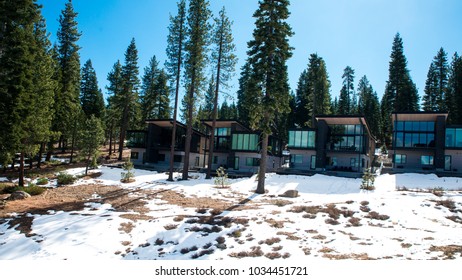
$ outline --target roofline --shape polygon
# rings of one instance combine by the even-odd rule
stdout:
[[[146,125],[147,124],[151,124],[149,123],[155,124],[155,122],[170,122],[172,125],[173,128],[173,123],[174,119],[172,118],[168,118],[166,119],[149,119],[145,120]],[[201,132],[196,129],[193,128],[192,131],[205,137],[207,135]],[[177,119],[176,124],[184,128],[187,128],[187,125],[183,124],[185,123],[179,122]]]

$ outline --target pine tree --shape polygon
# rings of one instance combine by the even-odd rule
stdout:
[[[115,141],[117,135],[118,125],[121,119],[121,112],[118,108],[117,103],[117,98],[122,95],[123,82],[122,77],[122,66],[118,60],[114,65],[110,73],[108,73],[107,78],[109,84],[106,88],[108,92],[108,104],[106,110],[106,121],[107,133],[109,137],[109,155],[112,155],[113,150],[115,153],[115,148],[113,149],[113,141]]]
[[[97,153],[104,139],[104,130],[100,119],[95,116],[96,115],[91,114],[85,121],[83,125],[83,129],[80,131],[81,135],[80,136],[78,145],[81,151],[81,153],[85,158],[86,162],[85,175],[88,175],[88,170],[92,157],[97,157]]]
[[[220,89],[222,87],[228,88],[228,84],[227,84],[235,70],[237,59],[234,53],[236,49],[233,39],[231,27],[232,27],[232,23],[226,15],[224,6],[220,11],[218,17],[214,19],[215,23],[213,32],[211,37],[213,45],[213,49],[211,58],[216,75],[215,88],[213,101],[212,122],[209,150],[208,165],[206,179],[210,179],[211,175],[211,169],[214,152],[215,129],[218,110],[218,101]]]
[[[438,91],[438,76],[435,68],[435,64],[432,62],[430,65],[427,75],[427,79],[425,85],[424,93],[425,93],[422,99],[423,101],[422,107],[423,111],[428,111],[433,112],[438,110],[437,100],[436,102]]]
[[[245,64],[242,66],[239,81],[239,87],[237,91],[237,104],[238,118],[244,125],[249,126],[250,124],[249,100],[251,100],[248,95],[249,91],[248,90],[248,85],[250,77],[251,71],[249,61],[248,63],[248,59]]]
[[[90,58],[84,65],[81,71],[81,78],[82,76],[80,91],[80,98],[82,109],[86,116],[89,117],[92,115],[99,119],[103,119],[105,107],[103,95],[101,91],[98,87],[98,83],[96,73],[93,67]]]
[[[453,56],[449,72],[448,87],[448,93],[446,97],[446,102],[449,112],[449,123],[454,124],[462,124],[462,106],[461,108],[462,100],[462,59],[456,52]]]
[[[145,120],[150,119],[159,119],[168,118],[170,114],[168,113],[170,106],[169,89],[167,85],[167,77],[164,71],[158,68],[158,63],[154,55],[149,62],[149,65],[144,70],[144,74],[142,79],[141,94],[140,98],[141,100],[141,121],[143,126]]]
[[[19,185],[24,187],[24,159],[26,155],[35,156],[41,143],[48,141],[50,134],[54,88],[55,84],[52,79],[53,72],[50,45],[46,31],[45,21],[41,14],[41,7],[32,0],[24,1],[0,1],[0,11],[2,15],[2,20],[0,50],[0,117],[1,134],[0,150],[2,161],[6,161],[7,157],[16,153],[20,153]]]
[[[296,91],[295,100],[296,105],[295,108],[295,125],[301,127],[306,126],[309,120],[309,110],[307,107],[309,100],[310,89],[308,85],[309,81],[308,80],[308,74],[307,70],[303,70],[299,78]]]
[[[448,90],[448,82],[449,68],[447,60],[447,54],[442,47],[440,49],[430,65],[425,86],[425,93],[423,97],[423,111],[447,111],[448,107],[446,103],[446,97]]]
[[[342,76],[343,80],[343,85],[340,93],[339,102],[339,110],[338,114],[347,115],[355,114],[357,110],[357,101],[356,94],[354,90],[354,70],[348,65],[344,70],[344,72]]]
[[[173,114],[173,125],[170,151],[169,174],[168,181],[173,181],[173,173],[174,157],[176,133],[177,121],[178,99],[180,85],[181,73],[184,57],[184,52],[183,52],[186,35],[186,5],[184,0],[181,0],[178,4],[178,14],[174,17],[170,16],[169,34],[167,40],[168,46],[166,51],[168,59],[165,65],[168,74],[174,85],[175,91]]]
[[[288,38],[293,35],[291,28],[286,21],[290,14],[288,10],[289,0],[263,0],[259,2],[259,7],[253,16],[256,18],[253,34],[253,38],[248,44],[249,49],[247,53],[251,70],[250,78],[248,82],[248,92],[253,94],[249,104],[250,120],[250,124],[253,129],[261,131],[261,156],[256,193],[263,194],[265,191],[265,176],[267,163],[268,139],[274,129],[273,125],[276,115],[281,114],[288,113],[290,94],[286,62],[292,56],[292,48],[288,43]]]
[[[115,96],[115,103],[116,107],[121,113],[119,143],[119,151],[118,160],[122,160],[123,152],[123,144],[125,140],[126,132],[130,127],[130,123],[136,124],[139,117],[139,103],[138,90],[140,82],[138,77],[139,73],[138,64],[138,53],[135,42],[135,39],[133,38],[125,53],[125,63],[122,67],[121,72],[122,86],[120,94]]]
[[[203,104],[201,108],[200,118],[203,118],[209,120],[213,119],[214,104],[215,94],[215,87],[216,89],[215,82],[215,77],[216,76],[212,75],[209,81],[209,83],[206,91],[205,92],[204,100]]]
[[[188,179],[190,151],[190,147],[192,136],[193,120],[196,102],[199,92],[203,89],[205,80],[204,75],[204,71],[206,67],[207,50],[209,42],[209,31],[211,28],[208,21],[211,15],[209,8],[209,2],[206,0],[191,0],[189,4],[187,23],[188,27],[186,31],[188,40],[185,43],[186,58],[185,59],[185,76],[186,90],[185,101],[187,116],[186,120],[187,126],[185,145],[185,152],[182,177],[183,181]]]
[[[413,112],[419,110],[419,98],[416,86],[412,81],[409,71],[407,68],[407,60],[404,54],[403,43],[399,33],[397,33],[394,38],[389,65],[389,78],[386,84],[385,94],[382,98],[381,108],[382,112],[383,122],[382,135],[384,135],[386,144],[390,144],[391,138],[391,114],[393,111],[400,112]]]
[[[380,133],[381,120],[381,116],[380,105],[376,92],[374,92],[373,88],[370,84],[366,76],[363,76],[359,81],[357,90],[358,96],[358,113],[366,118],[368,125],[373,136],[377,137]]]
[[[332,102],[330,92],[330,83],[327,72],[326,65],[323,59],[316,54],[311,54],[309,61],[309,64],[307,72],[308,78],[308,89],[309,87],[308,102],[306,108],[308,109],[310,118],[309,121],[309,126],[314,128],[316,123],[315,118],[316,115],[327,114],[332,114],[331,106]]]
[[[79,98],[80,92],[80,57],[79,53],[80,47],[77,43],[81,35],[77,27],[78,24],[76,20],[78,13],[75,12],[71,0],[68,1],[59,18],[59,29],[57,33],[58,44],[59,62],[61,72],[59,85],[60,91],[55,98],[56,105],[55,122],[54,127],[59,129],[61,133],[61,142],[63,149],[65,145],[63,141],[67,140],[75,134],[74,128],[76,127],[75,121],[80,109],[80,102]]]

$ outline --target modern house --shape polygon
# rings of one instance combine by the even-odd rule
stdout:
[[[424,171],[433,172],[445,172],[456,173],[462,171],[462,126],[456,126],[446,125],[448,113],[444,112],[414,112],[410,113],[393,113],[392,117],[393,125],[393,134],[392,149],[389,153],[393,160],[394,171],[410,172],[408,171],[420,172]]]
[[[369,130],[366,120],[363,116],[316,116],[317,123],[316,128],[301,128],[289,130],[287,149],[283,152],[289,159],[289,169],[296,172],[311,172],[329,171],[336,172],[363,172],[364,169],[371,167],[374,159],[375,141]]]
[[[259,168],[261,155],[261,144],[260,133],[251,130],[237,120],[217,120],[215,125],[214,142],[214,151],[212,163],[212,169],[213,171],[222,166],[228,169],[228,172],[239,173],[255,174]],[[281,141],[275,137],[269,137],[269,145],[267,171],[273,171],[280,167],[282,163],[281,154]],[[202,123],[207,127],[207,131],[210,131],[212,126],[212,120],[203,120]],[[210,150],[208,146],[210,142],[207,141],[205,152],[206,159]]]
[[[134,164],[139,165],[143,165],[151,167],[160,171],[168,170],[170,162],[170,151],[173,127],[173,119],[160,119],[156,120],[147,120],[146,123],[148,126],[147,131],[127,131],[127,139],[126,146],[131,149],[131,159]],[[189,168],[199,168],[203,166],[205,162],[203,150],[205,146],[205,134],[193,129],[191,144],[191,151],[189,163]],[[177,128],[175,140],[174,169],[181,169],[184,163],[186,128],[184,124],[177,122]]]

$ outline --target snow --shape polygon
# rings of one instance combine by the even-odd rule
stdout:
[[[32,233],[27,236],[19,231],[18,226],[10,227],[7,219],[0,223],[0,260],[79,260],[104,259],[189,260],[209,245],[214,251],[198,258],[210,260],[235,259],[229,255],[251,250],[258,245],[265,254],[275,253],[290,254],[289,260],[316,259],[345,255],[354,256],[364,255],[376,259],[441,259],[445,257],[442,252],[429,250],[433,246],[462,245],[460,237],[462,224],[449,220],[447,216],[457,216],[462,222],[462,211],[461,178],[438,177],[434,175],[411,174],[381,175],[375,180],[376,191],[360,191],[361,180],[320,175],[307,176],[267,174],[265,187],[267,191],[264,195],[255,194],[256,178],[230,179],[231,186],[227,188],[215,188],[213,180],[206,180],[204,174],[191,173],[193,178],[187,181],[166,182],[167,174],[135,169],[136,182],[123,185],[120,180],[122,169],[102,167],[95,171],[103,173],[99,178],[85,180],[80,178],[74,185],[95,183],[105,185],[119,186],[126,189],[159,191],[171,190],[190,198],[211,198],[254,207],[225,210],[220,217],[247,219],[249,224],[233,222],[230,227],[222,226],[220,232],[194,231],[194,227],[214,229],[212,225],[187,222],[191,217],[210,216],[209,210],[202,215],[195,209],[170,204],[158,197],[146,196],[149,220],[130,220],[124,215],[134,213],[115,211],[111,204],[88,202],[84,210],[68,212],[50,210],[46,215],[28,215],[33,218]],[[349,218],[342,215],[338,218],[339,226],[326,223],[328,213],[318,213],[310,218],[306,212],[297,213],[291,210],[296,206],[319,206],[324,208],[333,203],[337,209],[354,211],[353,217],[359,218],[361,226],[350,226]],[[391,217],[385,220],[376,220],[365,217],[369,214],[359,210],[365,200],[371,210]],[[441,200],[453,200],[458,210],[451,212],[447,207],[436,205]],[[280,194],[293,189],[298,190],[299,196],[295,198],[281,198]],[[226,237],[226,249],[217,248],[216,237]],[[445,191],[443,197],[438,197],[427,190],[441,188]],[[84,174],[83,167],[65,171],[74,175]],[[268,246],[264,241],[270,238],[280,238],[279,242]],[[197,250],[185,254],[180,251],[197,246]],[[272,203],[282,200],[292,203],[283,206]],[[272,227],[271,221],[280,222],[284,227]],[[132,225],[131,231],[123,231],[123,225]],[[404,187],[410,191],[397,191],[397,187]],[[241,236],[230,236],[240,230]],[[180,216],[184,216],[184,220],[174,220]],[[458,252],[453,257],[462,257]]]

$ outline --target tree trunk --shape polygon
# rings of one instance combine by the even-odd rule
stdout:
[[[193,118],[194,94],[195,89],[194,85],[195,77],[195,71],[194,71],[191,79],[191,83],[189,92],[188,103],[188,112],[187,129],[185,143],[185,153],[183,167],[182,179],[184,180],[188,180],[189,162],[191,146]]]
[[[89,155],[87,157],[86,163],[85,176],[89,175],[88,174],[88,170],[91,154],[90,152]]]
[[[113,125],[111,122],[109,133],[109,156],[113,155],[112,154],[112,150],[113,138]]]
[[[40,169],[42,160],[42,155],[44,151],[45,147],[45,143],[44,142],[40,144],[40,149],[38,155],[37,168]]]
[[[212,118],[213,118],[212,125],[209,151],[208,166],[207,170],[206,179],[210,179],[211,177],[211,170],[214,151],[214,147],[215,133],[217,114],[219,87],[220,81],[221,67],[222,49],[223,41],[222,34],[220,40],[218,59],[217,66],[217,71],[216,84],[214,100]]]
[[[267,133],[263,132],[262,135],[262,145],[261,154],[260,165],[258,175],[258,182],[257,186],[256,193],[260,194],[264,194],[265,192],[265,179],[267,162],[267,158],[268,140],[269,137]]]
[[[126,104],[123,113],[123,117],[121,126],[120,130],[119,145],[119,153],[118,160],[121,161],[123,157],[123,149],[124,145],[125,137],[126,132],[128,123],[128,109]]]
[[[47,152],[46,159],[44,160],[49,161],[51,161],[51,158],[53,150],[53,145],[54,145],[52,140],[50,140],[47,145]]]
[[[24,152],[21,152],[20,154],[20,158],[19,175],[19,180],[18,184],[20,187],[24,187]]]

